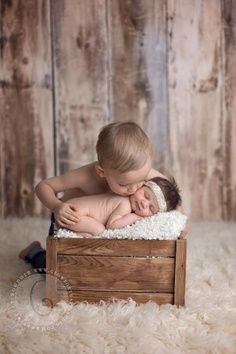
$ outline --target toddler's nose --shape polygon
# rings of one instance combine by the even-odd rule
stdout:
[[[131,194],[134,194],[137,190],[138,188],[135,186],[131,186],[128,188],[128,192]]]

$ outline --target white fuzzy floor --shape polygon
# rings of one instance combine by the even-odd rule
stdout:
[[[109,305],[103,304],[99,306],[83,304],[77,305],[71,310],[70,305],[63,305],[42,317],[40,330],[32,329],[37,319],[36,313],[32,307],[23,308],[23,323],[18,320],[12,308],[12,291],[14,284],[20,275],[30,269],[29,265],[17,258],[18,252],[30,242],[37,239],[43,242],[44,247],[49,222],[44,220],[27,218],[22,220],[14,219],[0,220],[1,244],[0,268],[1,272],[0,295],[1,302],[0,315],[0,353],[57,353],[70,354],[79,353],[150,354],[217,353],[236,354],[236,223],[204,222],[193,224],[188,240],[188,258],[186,308],[179,308],[169,305],[159,306],[151,302],[138,306],[132,301],[115,303]],[[51,330],[45,331],[51,319],[61,319],[61,325]],[[24,324],[27,318],[28,327]],[[67,316],[63,315],[67,311]]]

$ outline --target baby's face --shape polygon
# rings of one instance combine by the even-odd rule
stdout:
[[[146,216],[150,216],[156,214],[159,210],[159,209],[156,197],[154,193],[149,187],[145,186],[144,186],[140,188],[134,193],[134,194],[129,197],[130,199],[131,207],[133,212],[138,215],[141,216],[145,217]]]

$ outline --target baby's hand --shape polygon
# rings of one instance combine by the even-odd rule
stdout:
[[[82,232],[84,233],[79,232],[79,235],[83,236],[85,238],[91,238],[95,236],[89,233],[86,233]]]
[[[79,222],[78,209],[78,208],[73,205],[74,204],[59,202],[61,203],[56,204],[55,208],[54,209],[55,218],[58,224],[63,227],[68,228],[68,226],[73,225],[74,225]]]

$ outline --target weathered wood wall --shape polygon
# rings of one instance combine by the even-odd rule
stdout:
[[[30,1],[20,1],[1,1],[1,35],[0,39],[1,51],[0,92],[1,126],[0,130],[1,138],[0,160],[1,180],[1,194],[0,207],[2,216],[13,215],[23,216],[29,214],[39,214],[42,209],[34,194],[33,187],[40,179],[54,173],[53,140],[53,123],[51,49],[50,19],[49,2],[44,0]]]
[[[185,210],[194,218],[209,219],[236,219],[236,162],[233,155],[236,150],[236,121],[234,115],[236,108],[236,2],[228,0],[69,0],[0,0],[1,11],[0,36],[1,63],[0,80],[0,169],[1,173],[0,210],[2,216],[15,215],[45,215],[46,211],[35,197],[33,187],[40,180],[87,163],[96,158],[95,151],[96,137],[101,127],[107,123],[116,120],[135,120],[148,132],[155,149],[155,167],[164,173],[175,176],[182,190]]]

